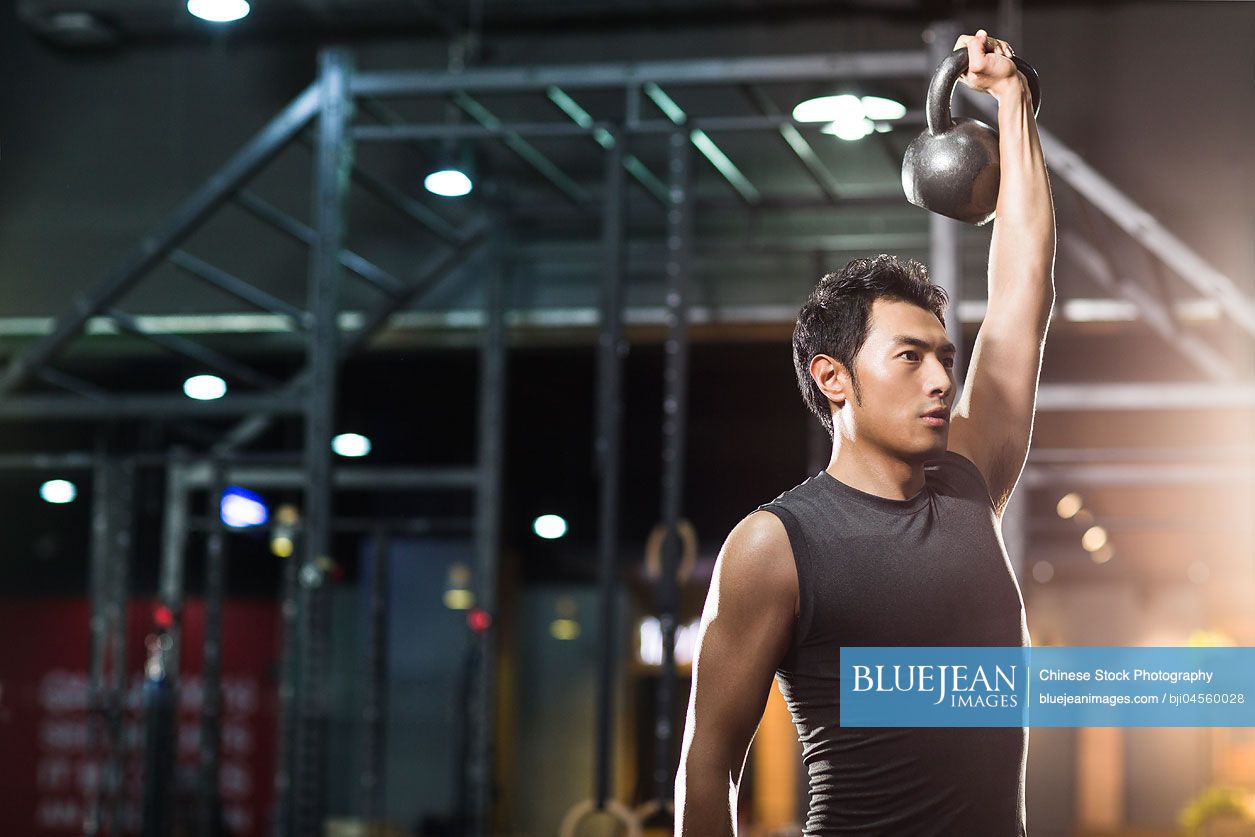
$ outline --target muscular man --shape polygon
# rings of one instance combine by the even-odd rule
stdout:
[[[688,837],[734,835],[736,799],[743,766],[774,676],[794,718],[810,780],[805,835],[954,835],[958,837],[1013,837],[1026,834],[1024,791],[1028,728],[840,728],[839,649],[844,646],[1016,646],[1030,644],[1021,596],[1000,536],[1000,517],[1027,459],[1043,345],[1053,301],[1054,219],[1050,189],[1025,79],[1010,60],[1011,48],[981,31],[956,43],[969,49],[969,69],[962,82],[997,98],[1001,179],[989,261],[987,313],[975,343],[962,400],[955,405],[954,350],[944,329],[945,292],[929,283],[925,266],[890,256],[855,260],[819,281],[799,313],[793,339],[794,363],[803,398],[833,437],[832,455],[827,468],[748,515],[731,531],[718,557],[701,624],[676,792],[676,836]]]

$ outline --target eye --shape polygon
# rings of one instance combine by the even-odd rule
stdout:
[[[947,368],[953,368],[955,363],[955,359],[953,356],[949,356],[942,359],[943,365]]]
[[[915,356],[910,359],[918,359],[918,353],[913,350],[909,350],[904,352],[900,353],[899,358],[904,356],[909,355]]]

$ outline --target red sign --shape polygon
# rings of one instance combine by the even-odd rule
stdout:
[[[60,835],[81,834],[88,807],[100,784],[102,751],[89,749],[88,606],[84,599],[48,599],[0,600],[0,803],[0,834]],[[234,601],[224,604],[222,620],[222,688],[220,793],[222,817],[228,833],[247,835],[268,833],[275,751],[278,607],[273,601]],[[174,831],[194,833],[198,784],[199,714],[202,698],[203,609],[199,600],[187,602],[184,612],[174,816],[188,825],[176,822]],[[121,738],[123,753],[120,817],[124,832],[138,832],[140,826],[144,737],[143,691],[144,638],[154,630],[154,601],[132,600],[128,615],[127,670]]]

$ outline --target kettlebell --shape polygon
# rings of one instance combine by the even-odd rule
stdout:
[[[979,120],[951,117],[951,100],[956,83],[968,67],[968,50],[960,47],[944,59],[935,71],[928,88],[926,105],[927,127],[907,148],[902,165],[902,185],[907,198],[911,203],[936,213],[979,226],[994,218],[1000,182],[1000,162],[997,130]],[[1012,60],[1028,82],[1035,116],[1040,106],[1040,88],[1037,72],[1016,55]]]

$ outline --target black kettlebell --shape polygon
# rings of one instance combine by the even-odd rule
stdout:
[[[951,100],[956,83],[968,66],[968,50],[960,47],[943,60],[933,75],[927,94],[926,111],[928,128],[912,141],[905,153],[902,169],[902,184],[906,196],[911,203],[936,213],[979,226],[994,218],[1000,182],[998,135],[996,129],[977,120],[966,118],[952,119]],[[1037,73],[1028,63],[1016,56],[1011,58],[1028,83],[1035,115],[1040,108],[1040,87]]]

